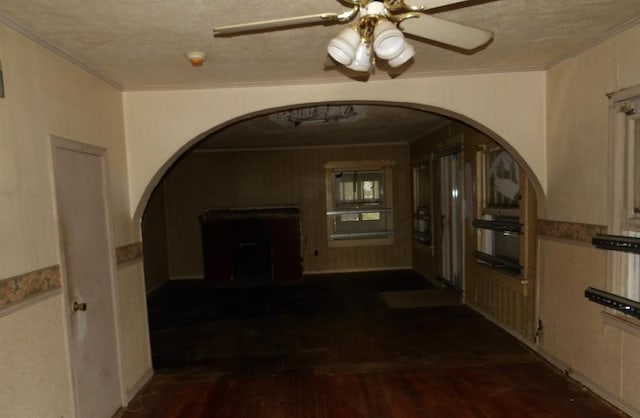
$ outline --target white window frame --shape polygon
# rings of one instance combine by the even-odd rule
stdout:
[[[413,165],[413,175],[413,240],[430,248],[434,248],[433,222],[434,204],[433,170],[434,162],[432,157]]]
[[[610,149],[610,182],[608,233],[614,235],[622,235],[640,237],[640,214],[634,212],[634,191],[640,184],[635,184],[634,173],[635,166],[640,162],[635,160],[636,130],[640,128],[640,85],[610,95],[610,124],[611,128]],[[636,254],[616,251],[608,251],[607,284],[609,292],[640,302],[640,255]]]
[[[480,220],[491,222],[496,221],[508,221],[522,224],[522,209],[523,182],[525,174],[517,161],[507,150],[497,144],[479,146],[476,156],[477,160],[477,179],[476,184],[478,191],[478,206],[476,217]],[[522,233],[501,231],[480,227],[476,227],[476,248],[480,253],[518,264],[519,269],[514,265],[509,268],[499,268],[521,278],[524,273],[524,261]],[[490,177],[490,171],[488,154],[494,152],[504,152],[509,158],[508,162],[512,164],[516,171],[514,175],[517,182],[517,206],[490,206],[488,195]],[[518,242],[515,250],[518,254],[517,258],[510,257],[506,258],[501,254],[496,254],[496,247],[501,236],[505,236],[507,240]],[[478,262],[485,263],[483,260]]]
[[[391,160],[367,160],[365,161],[350,161],[328,162],[324,164],[326,183],[327,238],[329,247],[343,247],[377,245],[392,245],[394,241],[393,218],[393,167],[396,163]],[[354,205],[350,207],[346,207],[335,202],[334,185],[334,176],[337,171],[382,171],[384,176],[383,183],[383,188],[380,192],[381,196],[381,203],[373,205]],[[336,238],[335,229],[335,218],[341,214],[353,213],[358,214],[381,211],[386,219],[386,228],[382,231],[376,231],[367,236],[366,232],[362,236],[344,237]]]

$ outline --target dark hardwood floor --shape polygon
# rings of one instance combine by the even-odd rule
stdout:
[[[176,282],[156,291],[149,300],[149,315],[155,376],[127,407],[117,414],[118,418],[279,417],[293,418],[384,417],[412,418],[477,417],[619,417],[624,415],[543,361],[526,347],[467,307],[452,302],[452,298],[411,271],[309,276],[302,284],[288,286],[229,288],[210,287],[206,282]]]

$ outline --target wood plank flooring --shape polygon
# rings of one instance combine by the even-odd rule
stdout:
[[[156,375],[128,406],[117,414],[117,418],[190,418],[209,417],[232,418],[362,418],[529,417],[620,417],[624,415],[547,364],[523,345],[463,305],[415,306],[415,299],[404,309],[390,309],[380,292],[438,291],[422,278],[408,271],[308,277],[301,285],[280,287],[213,288],[202,282],[173,283],[155,293],[149,301],[151,335]]]

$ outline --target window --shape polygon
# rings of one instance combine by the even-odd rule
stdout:
[[[483,213],[501,216],[519,216],[520,194],[520,170],[518,164],[507,151],[500,147],[494,147],[483,150],[480,155],[484,181],[483,188]]]
[[[480,212],[478,217],[473,223],[477,231],[477,249],[474,254],[478,260],[496,267],[513,273],[520,274],[522,269],[520,262],[522,226],[520,222],[520,209],[521,193],[520,168],[518,164],[508,152],[499,146],[482,147],[478,154],[478,173],[480,196]]]
[[[613,172],[611,189],[613,193],[611,201],[612,207],[609,223],[609,234],[640,239],[640,86],[622,91],[613,95],[613,106],[612,119],[614,135],[611,142],[612,148],[612,158],[610,162]],[[640,254],[629,252],[610,251],[609,290],[613,293],[635,301],[640,301]]]
[[[334,162],[325,164],[327,191],[327,215],[330,246],[365,245],[391,243],[393,235],[392,218],[391,183],[392,185],[391,168],[393,161],[363,161],[361,162]]]
[[[413,236],[414,240],[421,242],[429,246],[432,245],[432,175],[432,166],[430,162],[423,162],[413,167],[413,183],[414,189],[413,194],[414,210],[413,217],[414,221],[413,226]]]

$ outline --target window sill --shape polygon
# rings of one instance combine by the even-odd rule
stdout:
[[[357,247],[370,246],[376,246],[393,245],[394,241],[393,236],[383,238],[359,239],[344,239],[336,240],[330,238],[328,242],[328,247],[331,248]]]
[[[640,320],[634,318],[619,312],[612,310],[608,308],[604,308],[601,313],[603,317],[605,324],[612,326],[633,335],[640,337]]]
[[[498,257],[482,252],[483,251],[473,250],[473,255],[477,262],[481,264],[487,265],[494,269],[502,271],[516,277],[521,277],[523,268],[516,260],[507,259],[502,257]]]
[[[518,275],[512,272],[497,268],[485,263],[476,260],[475,264],[476,268],[481,269],[477,273],[477,278],[480,279],[493,280],[499,282],[501,286],[508,288],[515,292],[519,292],[524,296],[528,296],[529,281],[521,275]]]

